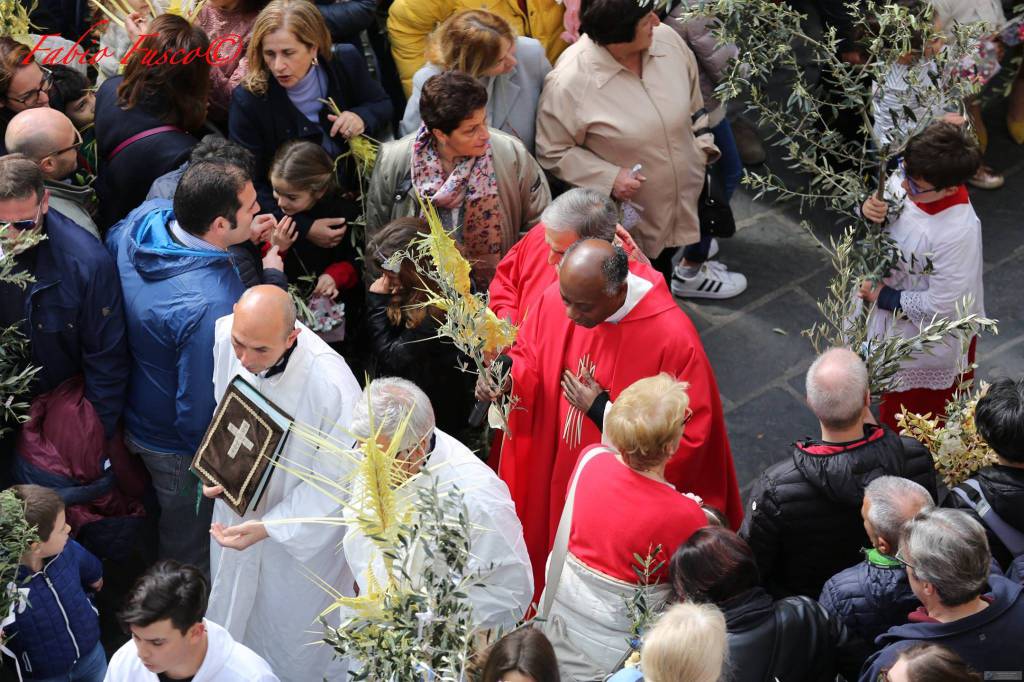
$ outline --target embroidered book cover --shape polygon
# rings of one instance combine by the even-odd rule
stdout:
[[[241,377],[236,376],[229,385],[215,412],[191,466],[194,473],[208,486],[220,485],[225,489],[222,498],[240,517],[256,507],[286,440],[292,419]]]

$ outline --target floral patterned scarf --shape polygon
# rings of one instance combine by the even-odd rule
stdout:
[[[419,195],[430,200],[443,214],[445,210],[462,209],[463,223],[461,231],[456,231],[462,252],[472,265],[474,280],[486,287],[492,277],[501,254],[502,213],[490,142],[485,153],[479,157],[460,157],[450,175],[445,176],[433,136],[426,125],[421,124],[413,144],[412,161],[412,182]]]

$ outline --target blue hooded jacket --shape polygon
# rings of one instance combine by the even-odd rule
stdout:
[[[876,682],[881,670],[893,666],[901,651],[918,642],[933,642],[947,647],[957,653],[973,669],[983,674],[984,679],[1019,679],[1024,669],[1024,654],[1019,643],[1021,634],[1024,630],[1024,598],[1021,585],[998,575],[990,575],[989,580],[990,591],[982,597],[989,602],[989,606],[976,614],[951,622],[914,622],[894,627],[877,638],[876,645],[882,649],[867,661],[860,677],[860,682]]]
[[[169,225],[174,216],[169,200],[155,200],[143,203],[112,229],[107,237],[107,247],[115,257],[121,279],[132,364],[125,415],[126,430],[131,440],[147,449],[191,457],[199,445],[215,409],[213,382],[213,348],[216,319],[229,313],[245,289],[229,252],[186,248],[171,235]]]

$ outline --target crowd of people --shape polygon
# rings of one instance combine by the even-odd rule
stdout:
[[[713,180],[728,201],[761,143],[715,94],[737,53],[683,0],[494,0],[207,0],[190,9],[162,0],[40,1],[31,15],[40,32],[76,42],[79,58],[59,58],[32,39],[0,36],[0,247],[13,281],[0,283],[0,324],[21,330],[33,368],[28,420],[0,440],[0,488],[11,486],[37,536],[19,560],[13,608],[2,619],[3,674],[34,681],[343,680],[361,668],[322,643],[323,627],[346,617],[338,598],[377,594],[387,583],[391,558],[360,525],[368,498],[324,486],[353,479],[355,463],[334,452],[370,440],[394,453],[402,493],[459,491],[469,552],[465,595],[474,631],[496,635],[475,655],[473,679],[496,682],[849,680],[919,682],[1021,679],[1024,655],[1013,643],[1024,625],[1024,377],[999,379],[979,398],[973,420],[997,460],[952,489],[942,483],[927,447],[898,431],[900,411],[939,414],[973,368],[977,339],[948,337],[901,362],[893,388],[873,404],[868,368],[855,349],[834,347],[816,357],[806,373],[806,403],[821,429],[760,475],[742,499],[715,375],[697,330],[678,302],[741,296],[748,279],[715,259],[721,247],[700,208]],[[863,281],[851,296],[866,307],[869,340],[910,339],[933,318],[985,312],[981,228],[966,186],[995,189],[1003,179],[985,164],[979,103],[966,103],[967,116],[894,110],[876,100],[875,135],[883,138],[897,114],[935,119],[909,141],[885,188],[862,201],[861,216],[884,227],[901,255],[881,281]],[[189,467],[236,376],[316,439],[290,437],[255,507],[240,515],[221,486],[202,484]],[[519,326],[515,342],[495,354],[506,381],[466,372],[471,360],[441,334],[448,312],[415,245],[431,232],[432,219],[452,235],[493,315]],[[1006,20],[999,1],[925,0],[941,23]],[[819,0],[822,19],[838,31],[843,61],[864,60],[844,3]],[[504,432],[479,425],[470,416],[506,394],[513,403]],[[1007,124],[1016,142],[1024,142],[1024,88],[1016,77]],[[637,626],[637,593],[649,618]],[[100,627],[116,619],[123,637]]]

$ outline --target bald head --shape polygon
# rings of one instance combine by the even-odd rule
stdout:
[[[624,304],[627,290],[628,258],[621,248],[599,239],[589,239],[576,242],[566,250],[559,267],[559,285],[563,301],[567,308],[567,314],[574,323],[587,328],[593,327],[603,322]]]
[[[847,348],[833,348],[820,355],[809,368],[806,378],[807,404],[824,427],[831,429],[844,429],[854,427],[862,417],[863,409],[868,402],[869,379],[866,365],[857,354]]]
[[[71,174],[77,166],[77,156],[70,147],[79,140],[73,122],[60,111],[46,106],[23,110],[13,117],[8,125],[5,136],[5,143],[9,153],[22,153],[39,165],[47,179],[60,180]],[[66,150],[60,154],[54,154],[60,150]]]
[[[232,341],[236,355],[246,369],[256,375],[274,365],[294,343],[299,333],[296,323],[297,312],[290,295],[281,288],[270,285],[258,285],[247,290],[235,305],[232,326]]]

